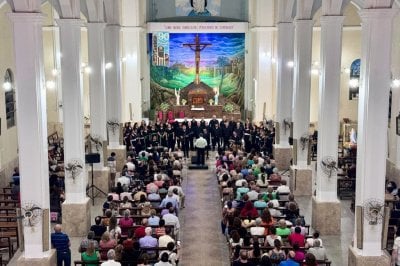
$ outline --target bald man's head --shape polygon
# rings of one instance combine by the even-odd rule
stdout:
[[[62,228],[61,224],[56,224],[54,227],[54,231],[58,233],[59,232],[61,232]]]

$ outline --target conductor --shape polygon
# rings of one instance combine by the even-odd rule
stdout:
[[[199,137],[195,142],[194,145],[197,150],[197,164],[200,165],[204,165],[205,160],[205,149],[207,145],[207,142],[205,138],[203,138],[203,134],[201,133],[200,132]]]

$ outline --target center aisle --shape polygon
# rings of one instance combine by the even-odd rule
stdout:
[[[230,265],[229,258],[229,254],[225,238],[220,229],[221,213],[221,202],[220,195],[214,169],[215,169],[213,159],[207,161],[209,166],[209,170],[188,170],[183,182],[183,189],[186,196],[185,209],[182,210],[180,215],[182,232],[182,256],[179,265],[182,266],[196,265],[201,266],[223,266]],[[211,155],[210,158],[216,158]]]

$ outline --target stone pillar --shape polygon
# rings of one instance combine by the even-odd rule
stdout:
[[[388,123],[388,110],[389,90],[391,75],[391,55],[393,20],[398,10],[389,8],[382,8],[378,9],[364,9],[359,12],[362,22],[362,44],[360,86],[358,117],[357,177],[356,186],[356,209],[372,199],[383,203],[385,195],[385,174],[387,142],[386,130]],[[387,259],[382,250],[382,223],[370,224],[366,217],[360,218],[356,211],[355,224],[354,246],[349,251],[349,265],[384,265],[376,262]],[[361,246],[356,245],[359,241]]]
[[[105,41],[104,34],[106,23],[100,22],[87,23],[88,31],[88,37],[89,65],[92,70],[89,77],[90,87],[90,109],[91,131],[91,136],[96,138],[102,144],[92,145],[92,152],[100,154],[100,163],[94,163],[94,181],[102,184],[104,183],[108,185],[105,187],[100,187],[104,192],[108,193],[109,172],[109,168],[104,167],[104,149],[106,149],[104,140],[106,140],[107,133],[106,132],[106,101],[105,78],[105,54],[104,45]],[[91,180],[91,172],[89,171],[88,175]]]
[[[272,106],[273,108],[272,98],[273,100],[272,84],[273,78],[272,74],[273,64],[271,61],[272,57],[273,37],[273,31],[268,27],[259,27],[252,32],[254,38],[254,59],[253,63],[254,69],[254,96],[252,96],[254,103],[253,121],[257,123],[265,118],[272,119],[273,115]]]
[[[61,80],[63,96],[63,106],[64,110],[63,114],[64,128],[64,158],[66,170],[65,171],[66,201],[62,204],[63,222],[63,230],[70,236],[85,236],[90,226],[90,217],[89,200],[86,196],[87,173],[85,169],[84,131],[83,110],[83,89],[81,77],[81,31],[82,21],[79,19],[58,19],[57,23],[60,29],[60,41],[61,45],[60,49],[63,56],[61,59]],[[82,209],[78,213],[76,209]]]
[[[300,142],[300,138],[304,135],[308,136],[309,132],[310,112],[310,101],[311,79],[312,40],[313,20],[294,20],[295,30],[294,55],[294,81],[292,118],[293,116],[293,138],[297,140],[297,161],[296,165],[303,168],[307,167],[307,157],[308,151],[307,147],[303,148]]]
[[[124,122],[121,120],[122,116],[122,107],[121,71],[120,38],[120,25],[107,25],[105,31],[105,54],[107,63],[112,63],[112,67],[106,70],[106,90],[107,132],[109,142],[109,146],[107,148],[107,157],[113,152],[116,152],[117,166],[117,171],[121,171],[126,158],[126,147],[120,143],[120,127],[119,123]]]
[[[121,113],[122,115],[121,106],[122,98],[121,81],[120,34],[120,25],[107,25],[105,29],[105,60],[107,64],[111,64],[109,69],[106,69],[105,75],[106,87],[106,109],[107,131],[109,143],[109,148],[117,148],[120,146],[119,139],[119,129],[120,131],[119,123],[121,123]],[[110,121],[116,122],[119,124],[114,127],[110,125]]]
[[[140,46],[142,34],[142,28],[138,27],[124,27],[122,31],[123,37],[123,42],[124,54],[126,58],[125,66],[123,70],[123,85],[125,94],[123,99],[122,116],[122,121],[131,121],[140,122],[142,119],[142,97],[141,74],[141,60],[147,60],[146,57],[142,59]]]
[[[318,139],[318,143],[316,185],[316,196],[313,200],[312,225],[324,235],[329,234],[340,234],[341,209],[340,204],[337,198],[337,173],[334,172],[329,176],[322,171],[320,165],[322,160],[328,157],[337,162],[338,158],[339,113],[340,80],[341,70],[342,38],[342,29],[344,16],[321,16],[321,54],[320,59],[321,70],[319,100]]]
[[[13,28],[16,88],[16,107],[18,126],[18,139],[21,200],[23,208],[33,204],[42,209],[49,209],[49,184],[47,136],[46,95],[44,79],[42,23],[44,16],[40,13],[21,13],[9,13]],[[23,227],[24,241],[24,251],[17,265],[27,265],[36,260],[41,265],[54,265],[54,254],[49,247],[44,248],[44,243],[50,243],[50,234],[49,217],[45,220],[39,215],[37,224],[32,227],[27,224]]]
[[[106,101],[105,78],[105,59],[104,44],[105,40],[104,35],[105,23],[99,22],[97,23],[87,23],[88,33],[88,40],[89,62],[88,64],[91,69],[91,72],[89,76],[90,90],[90,109],[91,131],[91,135],[101,141],[101,143],[105,140],[107,135],[106,130]],[[101,159],[101,163],[103,160],[103,150],[105,147],[100,148],[98,145],[92,145],[92,152],[100,153]],[[102,165],[95,164],[97,168],[101,167]]]
[[[293,79],[293,68],[288,66],[288,62],[293,61],[294,27],[292,22],[282,22],[277,25],[278,29],[277,52],[277,85],[276,116],[276,120],[279,124],[279,136],[276,140],[276,144],[274,146],[274,157],[277,163],[277,167],[282,170],[288,169],[290,165],[291,155],[291,148],[288,139],[290,135],[290,127],[283,122],[290,122],[292,114]]]

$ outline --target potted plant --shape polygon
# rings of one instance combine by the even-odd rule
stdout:
[[[234,107],[233,104],[229,103],[228,102],[225,106],[224,104],[223,111],[230,113],[231,113],[234,111]]]

